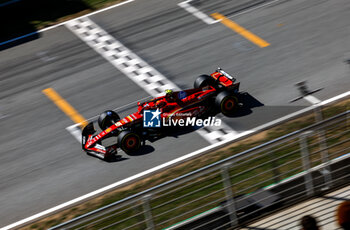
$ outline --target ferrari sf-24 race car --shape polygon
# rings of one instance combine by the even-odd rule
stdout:
[[[118,148],[122,149],[125,153],[131,155],[139,151],[146,140],[150,140],[159,134],[168,132],[169,127],[163,127],[159,124],[154,124],[150,121],[146,122],[145,117],[148,112],[152,112],[153,116],[159,115],[162,120],[171,121],[179,120],[185,116],[188,118],[202,118],[216,111],[228,116],[234,113],[239,107],[238,95],[240,83],[234,78],[220,68],[218,68],[215,72],[210,75],[201,75],[194,81],[194,88],[175,92],[166,89],[166,94],[164,95],[142,103],[138,102],[138,107],[137,111],[122,119],[119,116],[116,112],[109,110],[102,113],[99,117],[97,123],[102,131],[96,135],[93,134],[96,132],[92,121],[82,130],[82,148],[90,155],[106,160],[117,155]],[[113,144],[106,146],[101,142],[113,137]]]

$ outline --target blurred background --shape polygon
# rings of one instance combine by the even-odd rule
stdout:
[[[249,227],[249,216],[233,222],[230,198],[242,198],[246,203],[249,194],[256,194],[255,205],[271,195],[271,204],[285,198],[287,206],[297,204],[289,195],[297,194],[284,189],[299,185],[300,202],[330,193],[339,200],[348,200],[349,166],[349,124],[348,120],[350,75],[350,0],[166,0],[20,0],[16,1],[0,0],[0,131],[0,226],[6,226],[81,196],[179,158],[186,158],[186,167],[158,171],[146,180],[135,181],[124,190],[121,185],[112,188],[101,203],[94,200],[47,220],[36,219],[29,228],[46,229],[116,201],[115,211],[127,206],[133,211],[122,213],[122,217],[135,217],[117,230],[139,223],[135,229],[153,228],[157,229],[166,228],[214,208],[213,219],[223,217],[222,228]],[[200,130],[162,138],[154,143],[147,142],[147,151],[131,157],[120,151],[121,158],[112,162],[106,162],[87,155],[81,149],[81,132],[78,122],[73,117],[78,114],[82,121],[95,121],[104,110],[113,109],[122,117],[136,111],[137,102],[149,99],[164,91],[164,85],[176,86],[182,89],[192,88],[195,80],[200,74],[210,74],[220,67],[240,81],[243,109],[232,117],[219,116],[224,126],[217,130]],[[157,196],[143,204],[145,192],[126,203],[120,201],[139,193],[212,164],[219,164],[212,175],[210,171],[189,177],[199,193],[187,189],[187,181],[180,181],[182,204],[173,194],[170,208],[161,206],[163,191],[171,190],[173,185],[151,192]],[[187,161],[186,155],[224,140],[228,141],[194,161]],[[318,217],[327,230],[337,226],[333,214],[338,203],[331,203],[327,216]],[[301,134],[306,130],[314,132],[307,139],[310,160],[308,168],[303,161],[305,150],[301,145]],[[283,190],[261,195],[257,192],[272,184]],[[231,163],[225,178],[222,173],[223,164],[216,163],[224,159]],[[215,193],[206,204],[206,196],[186,198],[185,193],[204,195]],[[260,223],[250,228],[288,229],[283,225],[266,227]],[[277,144],[253,153],[253,148],[269,142]],[[298,228],[302,213],[294,217],[292,229]],[[282,143],[277,140],[292,132],[299,133]],[[192,200],[201,200],[197,211],[193,206],[186,206]],[[45,93],[46,88],[60,96],[54,99]],[[70,106],[68,110],[56,105],[63,101]],[[273,208],[259,214],[258,218],[277,210]],[[143,215],[150,208],[157,217]],[[293,183],[283,186],[288,177],[294,177]],[[330,174],[337,180],[328,186]],[[314,192],[310,193],[310,181],[314,182]],[[203,189],[197,180],[206,182]],[[210,182],[222,184],[211,187]],[[237,162],[245,166],[240,167],[234,166]],[[245,165],[244,159],[253,163]],[[245,150],[252,154],[242,155]],[[242,218],[242,212],[235,217]],[[209,176],[217,176],[218,181]],[[248,205],[251,210],[257,207]],[[90,228],[103,228],[97,225]]]

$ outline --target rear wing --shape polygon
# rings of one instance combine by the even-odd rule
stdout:
[[[235,78],[223,70],[222,68],[218,67],[216,71],[217,72],[218,72],[230,79],[233,83],[236,82],[236,78]]]

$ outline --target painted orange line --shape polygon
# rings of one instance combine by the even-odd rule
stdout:
[[[81,128],[85,127],[88,123],[85,118],[81,115],[66,101],[53,89],[52,88],[48,88],[41,91],[51,100],[55,103],[57,107],[63,111],[70,119],[81,126]]]
[[[247,30],[233,21],[229,19],[223,15],[219,13],[214,13],[210,15],[217,20],[220,20],[221,23],[228,27],[247,39],[248,40],[262,48],[269,46],[270,44],[261,38]]]

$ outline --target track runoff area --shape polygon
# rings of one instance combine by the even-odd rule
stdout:
[[[134,1],[136,0],[129,0],[81,17],[41,30],[41,32],[63,25],[65,26],[82,40],[119,70],[153,97],[159,96],[167,89],[179,90],[181,89],[159,72],[114,38],[87,17]],[[239,133],[233,130],[227,125],[223,123],[218,127],[213,125],[208,129],[201,129],[197,130],[198,134],[208,141],[211,145],[140,173],[69,201],[4,227],[0,230],[12,229],[27,224],[63,209],[111,190],[142,177],[146,176],[193,157],[200,154],[211,151],[233,141],[258,132],[292,118],[313,110],[317,107],[329,104],[344,98],[350,96],[350,91],[324,101],[322,101],[311,95],[302,97],[313,105],[270,122],[245,132]],[[256,45],[263,48],[271,44],[256,35],[245,29],[233,21],[219,13],[215,13],[210,16],[204,14],[189,4],[192,0],[188,0],[178,4],[178,5],[201,20],[208,24],[212,24],[220,22]],[[91,120],[94,118],[85,119],[58,95],[59,94],[50,88],[42,91],[49,98],[73,120],[76,124],[65,128],[81,143],[81,130],[79,126],[85,125],[87,120]],[[238,14],[241,14],[267,5],[280,0],[275,0],[247,10]]]

